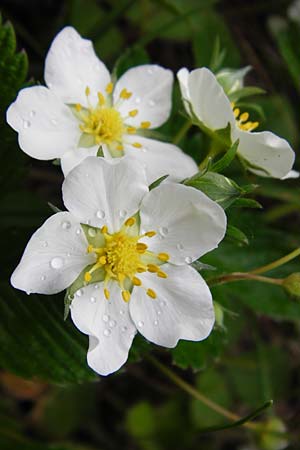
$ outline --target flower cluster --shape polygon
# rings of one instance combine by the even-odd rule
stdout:
[[[18,132],[20,149],[35,158],[45,160],[59,159],[65,178],[61,189],[66,210],[54,214],[33,234],[11,279],[11,285],[28,293],[53,294],[66,289],[72,320],[78,329],[89,336],[88,365],[102,376],[118,370],[126,361],[137,330],[152,343],[173,348],[180,339],[198,341],[207,338],[214,324],[214,311],[211,293],[204,280],[191,264],[206,253],[217,247],[226,232],[226,216],[222,208],[198,189],[179,183],[199,172],[196,163],[177,146],[151,138],[150,130],[161,126],[170,116],[173,77],[172,72],[157,65],[144,65],[129,69],[116,81],[96,55],[91,42],[82,38],[72,27],[66,27],[55,37],[47,56],[45,66],[45,85],[24,88],[7,111],[7,122]],[[205,67],[190,72],[181,68],[178,75],[184,106],[192,121],[211,136],[223,129],[228,129],[229,146],[238,141],[237,155],[254,174],[283,178],[289,174],[294,160],[294,153],[287,142],[270,132],[254,132],[259,122],[249,120],[249,114],[231,103],[217,77]],[[166,175],[167,179],[154,188],[148,189],[151,184]],[[220,78],[228,76],[225,71]]]

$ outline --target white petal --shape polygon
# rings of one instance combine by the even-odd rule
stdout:
[[[33,87],[22,89],[19,93],[15,102],[11,104],[7,112],[7,121],[12,128],[19,133],[19,144],[22,150],[29,155],[35,158],[43,160],[47,160],[55,158],[59,158],[67,151],[77,145],[80,134],[78,123],[68,107],[61,102],[50,90],[42,86]]]
[[[175,347],[179,339],[185,339],[195,341],[203,340],[208,336],[212,329],[214,322],[214,312],[210,290],[205,282],[199,274],[192,268],[186,265],[178,267],[166,263],[163,267],[164,271],[168,274],[168,278],[164,279],[159,278],[152,274],[146,273],[140,275],[144,288],[149,288],[155,291],[157,295],[156,299],[151,299],[143,288],[134,288],[130,302],[130,314],[137,327],[139,332],[152,342],[167,347]]]
[[[298,171],[292,170],[291,171],[287,173],[287,175],[281,178],[281,180],[292,179],[294,179],[299,178],[300,174]]]
[[[148,182],[150,184],[159,178],[164,175],[170,175],[170,179],[174,181],[180,181],[195,174],[198,170],[198,167],[192,158],[184,153],[175,145],[138,136],[130,136],[128,135],[123,138],[126,142],[138,143],[142,145],[142,148],[136,148],[131,145],[126,144],[124,147],[125,154],[135,159],[145,166]]]
[[[99,146],[95,146],[91,148],[75,148],[64,154],[62,158],[61,159],[61,167],[65,177],[66,177],[69,172],[86,158],[89,156],[96,156],[98,151]]]
[[[56,36],[52,43],[46,58],[45,67],[45,80],[47,85],[66,103],[80,103],[86,105],[85,88],[90,87],[92,101],[97,98],[97,91],[105,92],[105,88],[110,81],[110,74],[105,66],[96,55],[91,41],[82,38],[73,27],[66,27]]]
[[[61,212],[50,217],[33,235],[28,243],[21,260],[11,277],[11,282],[14,287],[29,293],[33,293],[52,294],[60,292],[72,284],[83,269],[90,264],[94,262],[95,256],[91,254],[87,254],[87,241],[78,221],[69,212]]]
[[[146,176],[143,168],[137,163],[133,165],[131,160],[126,158],[108,161],[103,158],[93,157],[88,157],[81,164],[77,166],[69,173],[64,182],[62,187],[64,202],[68,210],[78,217],[82,223],[88,223],[93,226],[100,227],[107,224],[109,232],[114,232],[118,231],[125,220],[138,211],[142,198],[148,191]]]
[[[248,167],[250,171],[258,175],[267,177],[282,178],[288,174],[292,168],[295,158],[294,152],[287,141],[279,137],[272,133],[267,131],[255,133],[245,132],[239,131],[236,135],[240,140],[238,152],[243,158],[251,164],[257,166],[257,168]]]
[[[202,68],[191,71],[187,79],[186,71],[179,73],[179,80],[183,97],[188,99],[191,103],[192,109],[197,118],[208,128],[212,130],[224,129],[230,123],[234,124],[235,122],[230,102],[223,89],[212,72],[206,68]]]
[[[107,375],[118,370],[127,360],[129,350],[136,332],[136,328],[129,315],[129,310],[128,305],[121,298],[121,294],[119,286],[114,281],[109,285],[110,295],[110,300],[106,300],[103,294],[103,283],[93,284],[80,289],[80,296],[76,295],[71,306],[71,316],[74,323],[82,332],[90,336],[90,343],[87,357],[88,365],[95,371],[101,375]]]
[[[184,106],[188,114],[190,114],[190,109],[189,104],[190,100],[190,96],[188,84],[189,78],[189,72],[187,68],[182,68],[177,72],[177,76],[181,93]]]
[[[159,233],[155,236],[145,240],[150,250],[157,253],[164,252],[170,254],[170,261],[175,264],[181,264],[190,263],[206,253],[217,247],[219,243],[223,238],[226,230],[226,217],[222,208],[200,191],[193,188],[182,185],[170,183],[171,184],[162,184],[148,193],[143,200],[140,212],[142,232],[153,230]]]
[[[122,100],[118,109],[124,117],[128,116],[129,111],[138,109],[138,114],[134,117],[130,117],[126,119],[126,123],[133,126],[139,126],[141,122],[147,121],[151,121],[151,128],[157,127],[163,124],[169,117],[171,109],[173,76],[172,72],[157,65],[143,65],[129,69],[117,82],[113,95],[114,103],[118,101],[121,90],[126,89],[132,93],[131,99],[126,100]]]

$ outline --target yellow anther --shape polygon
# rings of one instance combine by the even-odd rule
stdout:
[[[128,218],[125,222],[125,226],[131,227],[132,226],[136,223],[136,219],[133,217]]]
[[[98,97],[98,101],[100,106],[101,106],[105,105],[106,101],[104,95],[100,92],[97,93]]]
[[[259,126],[259,122],[253,122],[251,123],[252,127],[251,125],[251,131],[255,129]]]
[[[92,245],[88,245],[87,249],[87,253],[89,253],[93,252],[93,246]]]
[[[88,97],[90,94],[90,88],[87,86],[85,89],[85,95]]]
[[[138,148],[142,148],[142,144],[141,144],[137,142],[136,142],[132,144],[133,147]]]
[[[122,285],[126,277],[125,274],[121,273],[118,273],[117,277],[119,282],[120,282]]]
[[[99,259],[100,264],[105,265],[107,261],[107,260],[105,256],[101,256]]]
[[[110,296],[110,292],[109,291],[107,288],[104,288],[104,295],[107,300],[109,300]]]
[[[241,123],[242,122],[246,122],[249,118],[249,113],[247,112],[245,112],[241,114],[239,119]]]
[[[138,113],[138,109],[135,109],[131,111],[130,110],[129,115],[131,117],[135,117]]]
[[[233,111],[234,117],[237,118],[240,114],[240,109],[239,108],[235,108]]]
[[[141,286],[142,284],[141,280],[139,278],[135,277],[132,278],[132,283],[136,286]]]
[[[159,253],[157,256],[160,260],[165,262],[169,260],[170,256],[166,253]]]
[[[135,134],[137,130],[136,129],[135,127],[128,126],[126,132],[127,130],[127,133],[131,134]]]
[[[136,249],[138,253],[143,253],[147,250],[148,246],[146,244],[142,243],[137,243],[136,245]]]
[[[151,126],[151,122],[149,121],[144,121],[142,122],[141,122],[140,126],[142,127],[140,128],[146,129],[150,127]]]
[[[148,288],[146,292],[147,294],[147,295],[153,299],[156,299],[157,295],[156,295],[155,291],[149,288],[149,290]]]
[[[79,112],[82,110],[82,105],[78,103],[75,105],[75,108],[78,113]]]
[[[146,272],[147,269],[144,267],[141,266],[137,268],[137,272],[140,273]]]
[[[123,299],[126,303],[129,302],[130,298],[130,292],[128,290],[124,290],[123,292],[122,290],[122,297]]]
[[[90,282],[92,278],[91,274],[88,272],[87,271],[84,275],[84,278],[85,282]]]
[[[233,110],[235,106],[235,102],[230,102],[231,107]]]
[[[132,93],[128,91],[126,91],[128,90],[124,88],[124,90],[123,88],[120,94],[120,98],[125,99],[129,99],[132,95]]]
[[[120,151],[124,150],[124,146],[120,144],[116,146],[116,150]]]
[[[164,278],[164,279],[168,277],[168,276],[165,272],[161,271],[158,271],[157,274],[158,277],[163,278]]]
[[[153,264],[148,264],[147,266],[147,270],[151,273],[157,273],[159,271],[159,267],[157,265]]]
[[[105,89],[105,91],[109,94],[111,94],[113,90],[113,88],[114,86],[112,82],[108,83]]]
[[[106,225],[105,225],[103,226],[102,226],[101,230],[100,230],[102,234],[106,234],[108,231],[108,229]]]
[[[145,236],[150,237],[150,238],[156,235],[157,233],[154,231],[147,231],[145,234]]]

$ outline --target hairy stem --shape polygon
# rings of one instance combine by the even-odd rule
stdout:
[[[232,282],[236,281],[247,280],[253,280],[266,283],[278,285],[282,285],[283,281],[282,279],[278,279],[274,278],[266,277],[254,274],[253,272],[249,273],[239,272],[233,272],[233,273],[222,275],[212,278],[207,281],[209,286],[213,286]]]
[[[266,265],[260,267],[249,272],[252,274],[259,274],[264,273],[279,267],[294,259],[295,258],[300,255],[300,247],[290,253],[281,258],[278,259],[273,262]]]

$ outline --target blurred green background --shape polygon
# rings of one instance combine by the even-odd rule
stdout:
[[[250,65],[254,69],[246,76],[246,83],[259,86],[267,91],[267,95],[254,98],[247,107],[261,121],[261,129],[271,130],[288,139],[297,153],[299,149],[300,85],[300,11],[287,0],[220,1],[210,0],[84,0],[44,1],[0,0],[2,23],[0,27],[0,103],[1,171],[0,207],[1,211],[0,353],[0,448],[4,450],[93,450],[174,450],[299,449],[300,395],[300,303],[290,298],[279,287],[253,282],[240,282],[213,288],[213,294],[223,317],[209,338],[203,343],[181,342],[172,352],[152,346],[139,337],[135,341],[128,364],[118,373],[106,378],[97,377],[85,364],[87,338],[76,330],[69,319],[63,321],[63,295],[48,297],[32,295],[28,297],[10,287],[8,281],[31,234],[52,213],[47,201],[61,208],[61,176],[60,168],[50,163],[32,160],[19,150],[16,135],[5,123],[5,111],[22,86],[43,81],[44,59],[53,37],[64,25],[73,25],[82,35],[93,40],[97,53],[110,69],[120,74],[130,67],[150,61],[170,68],[175,72],[182,67],[214,66],[217,45],[226,52],[221,67],[239,68]],[[242,172],[237,164],[232,164],[226,174],[243,185],[254,183],[258,186],[252,195],[262,204],[264,210],[228,207],[229,224],[241,230],[242,235],[228,236],[219,248],[204,258],[202,262],[216,267],[216,271],[205,270],[200,273],[206,278],[227,272],[249,270],[281,257],[300,245],[300,186],[297,180],[281,182],[259,178]],[[243,417],[272,398],[275,405],[258,418],[263,422],[261,433],[254,433],[242,427],[208,433],[206,427],[228,425],[228,420],[174,386],[146,357],[151,353],[212,400]],[[176,86],[172,119],[158,131],[167,139],[172,141],[185,121]],[[206,141],[196,128],[179,145],[199,162],[204,158]],[[283,277],[300,270],[299,258],[270,273],[275,277]],[[267,424],[279,417],[289,433],[285,437],[267,433]],[[18,39],[15,53],[13,28]]]

